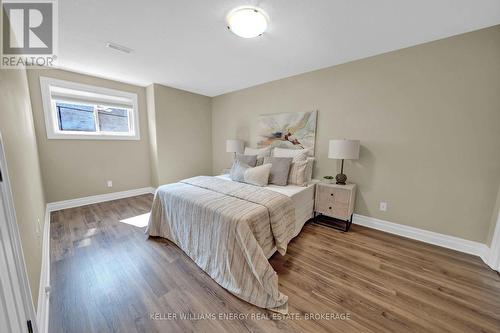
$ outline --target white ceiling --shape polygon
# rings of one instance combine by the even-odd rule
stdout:
[[[140,1],[108,0],[59,0],[59,65],[63,68],[145,86],[154,82],[210,96],[217,95],[285,77],[354,60],[494,25],[500,24],[500,0],[263,0],[259,1],[231,0],[144,0]],[[252,39],[241,39],[226,29],[224,15],[233,8],[245,4],[257,5],[270,15],[269,29],[263,36]],[[132,53],[126,54],[104,47],[108,40],[133,49]]]

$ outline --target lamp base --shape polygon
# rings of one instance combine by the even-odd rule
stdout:
[[[342,185],[346,185],[347,176],[345,174],[341,173],[339,174],[337,174],[335,178],[336,180],[336,184]]]

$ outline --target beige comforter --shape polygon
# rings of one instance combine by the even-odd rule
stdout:
[[[278,291],[278,277],[267,259],[275,249],[284,256],[288,243],[293,236],[295,221],[294,210],[290,197],[259,187],[206,176],[199,176],[159,187],[155,195],[148,227],[146,232],[151,236],[159,236],[169,239],[180,247],[191,259],[220,285],[242,299],[257,306],[281,312],[287,312],[287,296]]]

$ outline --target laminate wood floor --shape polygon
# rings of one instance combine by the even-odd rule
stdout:
[[[272,313],[258,308],[238,299],[219,286],[171,242],[161,239],[148,239],[144,234],[144,228],[120,222],[128,218],[139,217],[126,222],[140,224],[142,215],[149,211],[152,200],[151,194],[55,212],[51,214],[51,267],[50,332],[330,332],[500,332],[500,276],[476,257],[354,225],[349,233],[344,233],[322,226],[308,223],[298,237],[291,242],[286,256],[274,255],[270,261],[279,276],[280,290],[289,296],[289,317],[273,318]]]

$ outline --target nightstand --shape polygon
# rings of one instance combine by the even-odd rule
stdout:
[[[318,221],[317,215],[322,215],[345,222],[345,228],[339,230],[348,231],[352,223],[352,218],[353,214],[356,190],[356,184],[350,184],[342,185],[323,183],[318,183],[316,186],[315,205],[314,212],[315,222],[332,227],[337,229],[333,223],[324,221]]]

